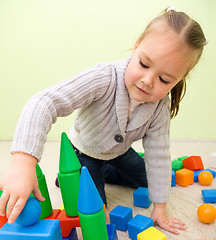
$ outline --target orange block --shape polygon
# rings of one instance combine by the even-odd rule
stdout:
[[[0,216],[0,228],[3,227],[8,220],[9,219],[5,216],[7,215],[3,216]]]
[[[203,163],[201,157],[199,156],[191,156],[182,160],[183,166],[185,168],[190,170],[195,171],[199,170],[204,169]]]
[[[176,174],[176,184],[180,185],[181,186],[185,187],[189,185],[193,184],[194,180],[194,175],[193,171],[189,170],[184,168],[185,169],[181,169],[175,172]]]
[[[65,238],[69,236],[71,232],[74,227],[80,227],[80,223],[78,215],[77,217],[71,217],[66,215],[65,210],[66,209],[63,209],[60,214],[59,214],[57,218],[60,222],[61,230],[63,239],[64,238]]]
[[[57,219],[58,215],[62,212],[61,211],[60,209],[53,209],[53,211],[51,215],[44,219]]]

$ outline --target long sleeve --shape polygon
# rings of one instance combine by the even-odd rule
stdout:
[[[63,117],[71,114],[76,109],[91,104],[91,102],[95,101],[105,94],[111,83],[111,77],[113,73],[113,69],[109,65],[103,66],[99,65],[89,69],[78,74],[72,78],[54,85],[40,92],[27,101],[22,112],[16,128],[11,149],[11,152],[25,152],[35,157],[40,161],[47,135],[51,127],[56,121],[58,117]]]
[[[169,102],[168,97],[164,99],[164,103],[161,108],[155,116],[143,140],[143,144],[145,151],[145,159],[147,171],[149,194],[151,200],[156,203],[164,203],[168,201],[170,187],[171,185],[171,158],[169,150],[170,144],[169,127],[170,129],[170,115]]]

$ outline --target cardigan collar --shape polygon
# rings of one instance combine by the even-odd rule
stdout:
[[[156,109],[158,105],[159,101],[155,102],[149,102],[140,104],[136,109],[131,120],[128,123],[128,110],[130,101],[130,97],[128,91],[126,87],[124,78],[126,69],[128,64],[130,60],[130,57],[129,59],[122,61],[118,62],[114,65],[116,72],[116,81],[117,85],[116,90],[116,110],[118,123],[121,133],[124,137],[126,133],[126,131],[130,131],[138,128],[146,123],[152,116]]]

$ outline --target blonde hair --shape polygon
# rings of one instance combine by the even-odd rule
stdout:
[[[197,57],[191,69],[196,65],[200,58],[203,52],[203,48],[206,44],[206,39],[201,27],[195,20],[191,19],[188,15],[183,12],[178,12],[174,10],[169,10],[165,9],[159,16],[155,18],[149,23],[144,31],[138,40],[138,42],[141,42],[145,36],[154,24],[162,20],[166,21],[173,31],[175,31],[190,48],[196,50]],[[178,113],[179,109],[179,105],[184,96],[186,92],[186,76],[174,87],[173,87],[170,93],[171,97],[171,107],[170,105],[171,113],[171,118],[175,117]]]

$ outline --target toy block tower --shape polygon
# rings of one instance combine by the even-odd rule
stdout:
[[[82,167],[81,172],[80,185],[78,201],[78,211],[80,222],[83,238],[85,240],[108,240],[108,235],[105,216],[103,204],[103,202],[97,189],[95,185],[87,168],[86,167]]]
[[[80,173],[81,165],[72,146],[70,141],[67,136],[63,131],[61,138],[60,158],[59,167],[58,179],[64,206],[66,214],[73,217],[78,216],[78,212],[77,207],[79,190],[80,178]]]

